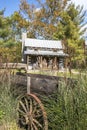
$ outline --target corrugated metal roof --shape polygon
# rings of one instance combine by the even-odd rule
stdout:
[[[46,40],[34,39],[26,38],[25,41],[25,47],[36,47],[49,48],[62,49],[63,49],[62,46],[62,42],[61,41],[51,40]]]
[[[28,51],[24,51],[24,54],[37,55],[42,55],[55,56],[69,56],[67,54],[63,53],[63,51],[54,52],[52,51],[40,51],[30,50],[26,50]]]

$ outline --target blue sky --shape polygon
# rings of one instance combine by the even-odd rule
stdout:
[[[0,10],[4,9],[5,8],[6,8],[5,15],[6,16],[8,16],[12,14],[13,12],[18,10],[19,8],[20,0],[1,0],[0,3]],[[73,2],[77,5],[79,4],[84,6],[84,9],[87,10],[87,0],[70,0]],[[30,4],[31,3],[34,3],[35,5],[36,1],[37,0],[28,0]],[[43,1],[45,0],[41,0]]]
[[[20,0],[1,0],[0,3],[0,10],[1,10],[5,8],[5,16],[9,16],[10,15],[16,10],[18,10],[18,5],[19,7]]]
[[[0,10],[1,10],[5,8],[5,16],[9,16],[9,15],[13,14],[13,12],[18,10],[19,8],[20,0],[1,0],[0,3]],[[35,3],[36,0],[28,0],[30,4],[31,3]]]

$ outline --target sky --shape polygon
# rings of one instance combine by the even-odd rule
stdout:
[[[9,16],[15,12],[13,11],[17,11],[19,9],[20,1],[21,0],[0,0],[0,10],[4,9],[5,7],[5,16]],[[36,0],[28,0],[30,4],[35,3]]]
[[[5,16],[9,16],[10,15],[16,10],[18,10],[19,2],[21,0],[0,0],[0,10],[4,9],[5,7]]]
[[[70,0],[76,4],[74,5],[81,5],[82,6],[83,4],[84,10],[87,10],[87,0]]]
[[[5,7],[5,16],[11,16],[9,15],[13,14],[13,12],[18,10],[19,8],[20,0],[0,0],[0,10],[4,9]],[[73,2],[77,5],[81,5],[82,6],[83,5],[85,10],[87,10],[87,0],[70,0]],[[36,0],[28,0],[30,4],[31,3],[34,3],[34,5]]]

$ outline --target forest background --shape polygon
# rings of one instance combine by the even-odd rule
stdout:
[[[26,0],[20,0],[19,8],[20,9],[16,11],[10,16],[5,16],[5,9],[1,10],[0,13],[0,58],[1,62],[21,62],[21,38],[22,32],[28,32],[28,37],[31,38],[45,39],[48,40],[48,39],[53,40],[63,40],[64,45],[65,49],[64,51],[68,54],[69,54],[69,60],[74,68],[79,64],[80,67],[83,66],[83,63],[86,64],[87,58],[84,50],[85,40],[84,36],[86,29],[86,14],[87,14],[86,10],[83,9],[83,6],[77,5],[77,6],[69,0],[57,0],[59,1],[53,0],[44,0],[46,1],[40,0],[36,0],[35,5],[34,3],[32,4]]]

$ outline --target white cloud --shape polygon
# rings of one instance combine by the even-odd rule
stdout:
[[[42,9],[40,8],[36,8],[34,11],[35,13],[40,11]]]
[[[71,0],[74,4],[75,2],[76,7],[78,5],[83,6],[84,10],[87,10],[87,0]]]

